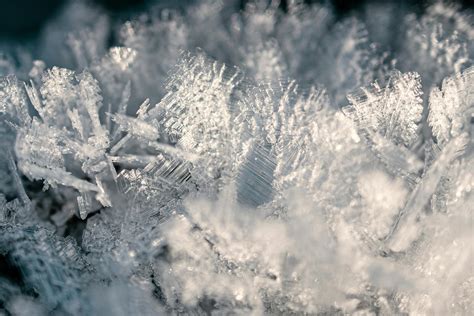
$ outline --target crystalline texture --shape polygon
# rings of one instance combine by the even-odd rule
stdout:
[[[351,104],[346,110],[355,121],[358,127],[363,131],[369,133],[378,133],[397,144],[403,144],[408,146],[416,140],[417,136],[418,123],[421,119],[422,106],[420,77],[415,73],[407,73],[403,74],[395,72],[388,80],[385,87],[381,87],[378,83],[374,83],[370,88],[364,88],[357,94],[353,94],[348,97]]]
[[[445,79],[442,84],[441,89],[435,88],[431,91],[430,98],[428,121],[437,140],[441,147],[454,137],[458,136],[464,131],[468,131],[469,127],[470,121],[474,112],[474,66],[462,72]]]
[[[339,15],[328,5],[289,1],[229,1],[199,0],[170,10],[171,2],[143,6],[147,11],[116,28],[120,21],[78,0],[64,6],[33,42],[0,44],[0,80],[0,314],[117,315],[211,315],[232,314],[259,315],[470,315],[474,305],[472,208],[474,183],[472,135],[473,95],[473,32],[470,11],[437,2],[415,17],[403,5],[371,4],[364,14]],[[108,47],[114,41],[122,46]]]

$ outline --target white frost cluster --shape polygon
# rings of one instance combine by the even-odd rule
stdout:
[[[470,315],[474,309],[473,231],[474,179],[473,119],[474,111],[474,22],[472,13],[440,2],[434,4],[421,16],[394,10],[389,5],[369,4],[360,16],[337,17],[329,7],[290,0],[284,13],[275,1],[250,1],[241,12],[230,2],[201,0],[178,10],[155,7],[117,28],[107,15],[83,2],[73,0],[44,30],[29,51],[4,44],[0,63],[0,314],[15,315],[234,315]],[[389,21],[401,21],[400,42],[392,47],[388,40],[390,30],[380,30],[372,11]],[[117,42],[109,49],[107,41],[112,32]]]

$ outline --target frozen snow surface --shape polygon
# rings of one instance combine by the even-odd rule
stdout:
[[[420,16],[377,1],[358,13],[337,19],[331,7],[289,0],[286,13],[268,1],[251,2],[240,12],[232,1],[197,1],[179,10],[151,6],[145,13],[119,25],[100,10],[80,1],[72,1],[47,25],[37,40],[30,44],[2,43],[0,60],[0,315],[472,315],[474,311],[474,137],[474,15],[453,5],[436,2]]]

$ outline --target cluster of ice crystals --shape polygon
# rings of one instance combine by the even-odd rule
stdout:
[[[474,74],[473,68],[469,68],[462,73],[459,73],[452,77],[449,77],[444,80],[440,89],[436,87],[431,91],[429,102],[430,102],[430,110],[428,120],[437,141],[442,146],[452,138],[458,136],[464,131],[469,131],[470,127],[470,122],[474,112],[473,106],[474,102],[474,89],[472,85]]]
[[[415,63],[419,67],[417,70],[423,77],[427,81],[428,87],[433,84],[437,84],[446,76],[455,72],[459,72],[468,66],[472,63],[472,42],[474,35],[472,28],[473,19],[472,15],[460,13],[455,4],[449,5],[439,1],[428,8],[426,14],[417,19],[414,14],[407,16],[405,23],[407,28],[406,36],[407,42],[402,55],[404,60],[402,61],[403,67],[413,67]],[[414,58],[406,58],[408,53]]]
[[[469,315],[474,307],[472,206],[474,202],[473,142],[474,86],[472,14],[437,2],[419,17],[387,6],[371,6],[390,21],[404,21],[399,47],[390,47],[386,38],[392,30],[375,30],[373,16],[349,16],[338,20],[329,7],[288,0],[285,13],[276,1],[251,1],[239,12],[225,1],[198,1],[180,10],[154,8],[114,30],[107,15],[81,1],[73,1],[49,24],[30,52],[10,59],[13,48],[0,55],[0,301],[0,314],[43,315],[278,314],[348,315]],[[116,46],[107,49],[109,32],[116,32]]]
[[[369,133],[380,133],[385,138],[397,144],[411,145],[417,137],[418,133],[417,128],[417,124],[421,119],[421,113],[423,109],[421,94],[421,85],[419,76],[414,73],[404,73],[406,74],[395,73],[389,78],[385,88],[381,88],[377,83],[373,85],[372,89],[362,89],[361,95],[350,95],[349,98],[351,105],[347,111],[355,112],[352,114],[359,128]]]

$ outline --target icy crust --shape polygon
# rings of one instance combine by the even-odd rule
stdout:
[[[291,2],[285,15],[273,4],[253,3],[237,16],[219,2],[203,2],[182,13],[167,11],[124,24],[120,36],[123,46],[104,50],[100,32],[94,35],[89,31],[107,27],[107,18],[79,3],[72,6],[85,29],[68,36],[73,55],[59,61],[75,60],[79,70],[46,66],[42,61],[35,61],[26,81],[23,72],[0,78],[0,159],[0,264],[10,273],[0,273],[0,313],[21,314],[120,315],[203,314],[420,315],[468,315],[473,308],[472,189],[474,185],[472,136],[473,68],[457,67],[467,59],[451,52],[454,39],[445,42],[430,55],[443,65],[435,75],[420,55],[401,64],[410,72],[390,71],[359,19],[349,19],[335,25],[329,8]],[[472,34],[466,15],[437,4],[418,23],[425,32]],[[216,29],[215,42],[200,32],[212,27]],[[199,42],[204,50],[180,53],[182,47],[192,47]],[[227,17],[233,27],[218,28]],[[233,51],[229,38],[243,45]],[[350,89],[347,106],[339,102]],[[452,18],[453,29],[440,28]],[[468,43],[459,52],[470,54]],[[97,21],[89,20],[87,12],[93,12]],[[290,33],[281,34],[282,24]],[[421,130],[427,121],[429,130]]]

